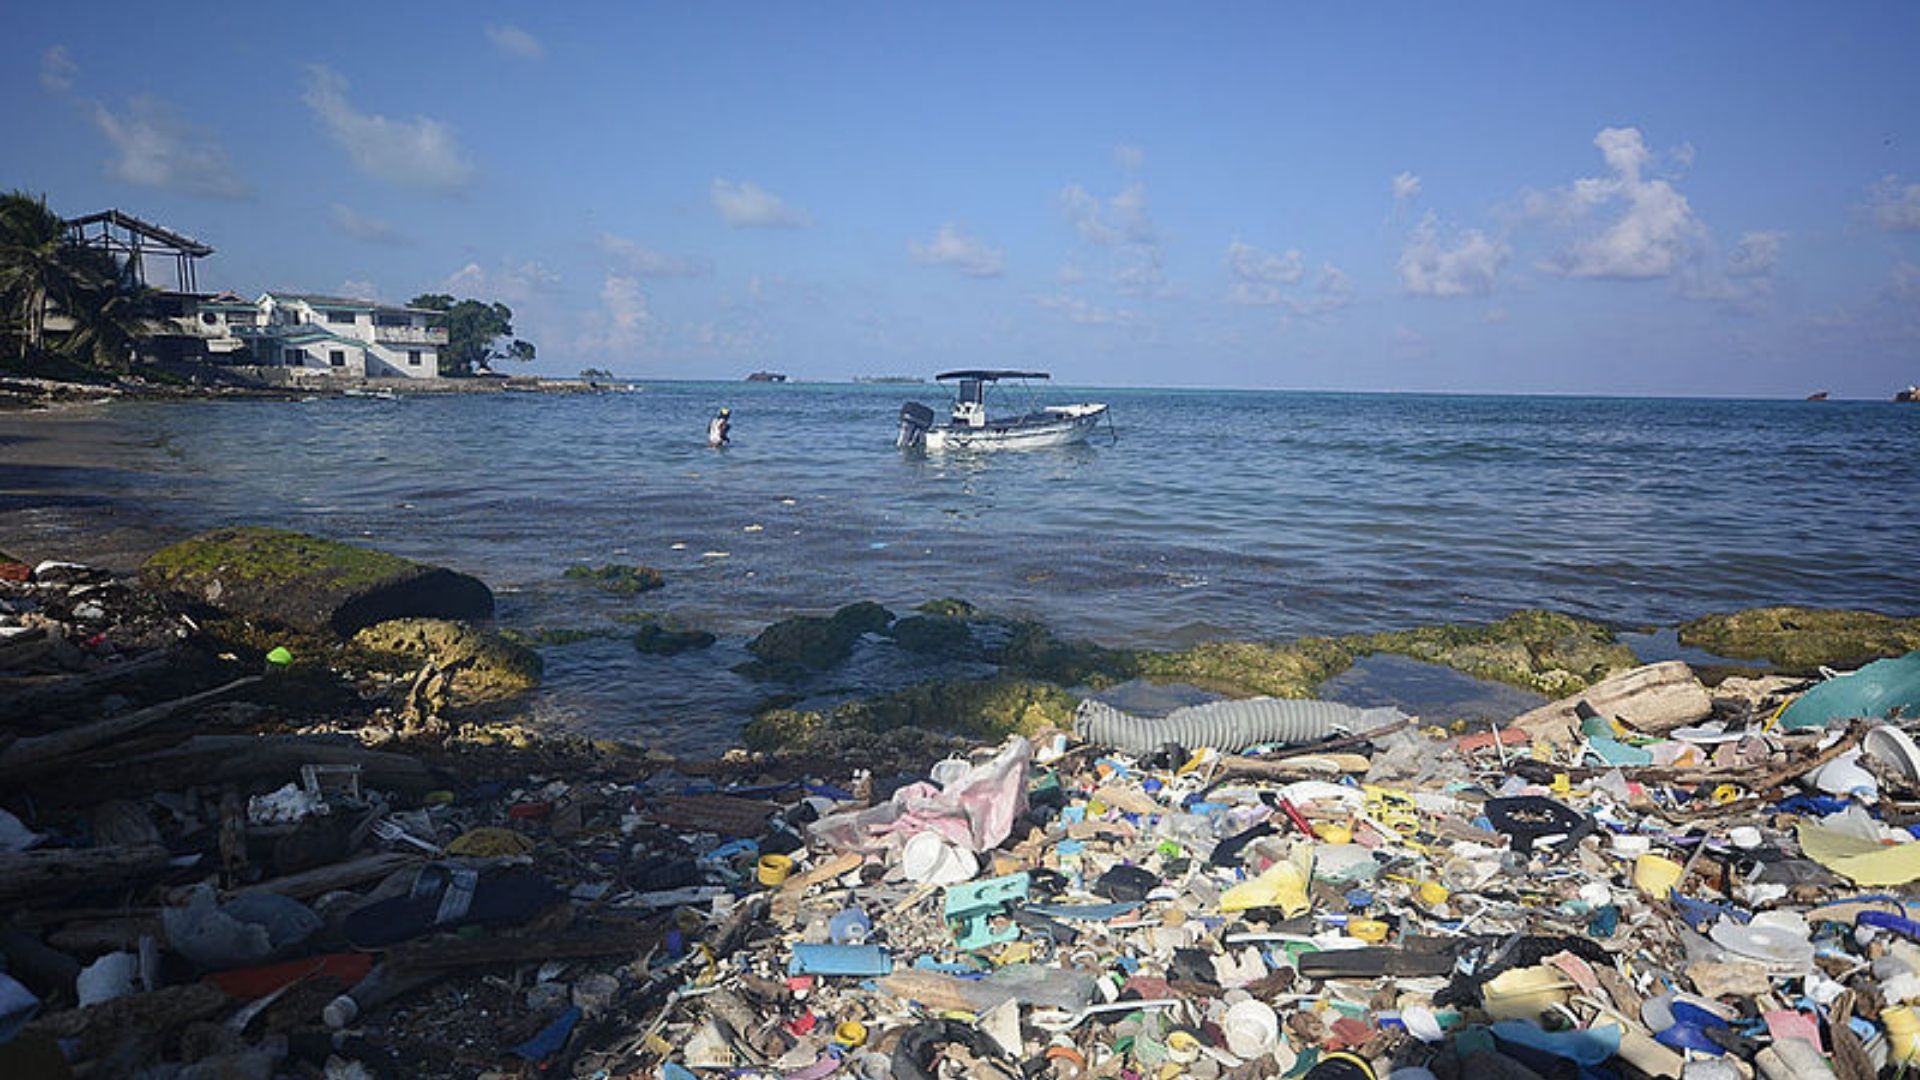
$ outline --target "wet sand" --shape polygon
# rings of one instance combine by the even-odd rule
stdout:
[[[164,497],[151,485],[152,477],[129,466],[147,451],[136,432],[112,417],[106,405],[77,403],[40,410],[0,410],[0,550],[26,561],[79,558],[117,570],[133,570],[150,553],[188,534],[188,529],[168,523]]]

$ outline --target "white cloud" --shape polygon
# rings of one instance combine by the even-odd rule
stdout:
[[[333,141],[346,151],[356,168],[368,176],[399,186],[445,194],[457,192],[467,187],[474,171],[448,125],[423,115],[403,121],[358,111],[346,96],[349,85],[344,77],[323,65],[311,65],[308,70],[308,85],[303,99]]]
[[[1902,184],[1895,176],[1889,175],[1882,178],[1870,191],[1868,209],[1874,224],[1885,231],[1896,232],[1920,232],[1920,183]]]
[[[349,279],[342,282],[338,288],[338,295],[346,298],[372,301],[379,299],[379,291],[377,286],[373,281],[362,279]]]
[[[541,42],[528,31],[510,24],[496,25],[489,24],[485,28],[485,33],[490,42],[502,53],[517,58],[536,61],[544,58],[545,50]]]
[[[1166,282],[1158,230],[1148,214],[1146,187],[1136,182],[1104,201],[1076,183],[1063,188],[1058,198],[1061,209],[1082,240],[1114,252],[1113,280],[1117,288],[1132,295],[1152,295],[1163,291]]]
[[[1421,191],[1421,180],[1417,175],[1404,171],[1392,178],[1391,184],[1393,196],[1396,202],[1403,202],[1418,196]]]
[[[330,212],[335,224],[341,231],[354,238],[368,243],[387,245],[405,245],[410,241],[391,223],[379,218],[359,212],[343,204],[335,203],[330,205]]]
[[[955,223],[944,223],[930,242],[909,241],[908,248],[913,261],[921,265],[951,267],[970,277],[999,277],[1004,271],[1005,253],[968,234]]]
[[[1250,306],[1272,306],[1287,302],[1282,286],[1298,283],[1304,275],[1304,258],[1296,248],[1281,255],[1276,255],[1235,239],[1227,249],[1223,262],[1232,278],[1227,296],[1227,302]]]
[[[599,307],[583,318],[587,328],[577,337],[576,347],[581,353],[598,357],[628,357],[650,344],[655,328],[648,297],[638,277],[610,272],[604,278],[598,295]]]
[[[1056,273],[1056,280],[1063,284],[1073,284],[1084,280],[1086,276],[1085,270],[1076,263],[1070,261],[1061,265]]]
[[[1311,302],[1315,312],[1326,312],[1346,307],[1353,302],[1354,289],[1350,276],[1330,262],[1323,264],[1320,275],[1315,286],[1315,299]]]
[[[1734,277],[1749,277],[1770,274],[1778,263],[1784,234],[1776,231],[1749,231],[1743,234],[1739,242],[1728,255],[1726,273]]]
[[[1123,190],[1104,203],[1079,184],[1070,184],[1060,192],[1060,202],[1069,220],[1083,239],[1103,247],[1152,244],[1156,242],[1155,227],[1146,212],[1146,194],[1144,185],[1136,183]]]
[[[94,124],[119,152],[118,158],[108,163],[108,174],[117,179],[135,185],[224,199],[243,199],[253,194],[250,185],[238,176],[223,145],[211,131],[189,123],[165,102],[146,94],[130,99],[125,114],[115,114],[103,104],[94,105]]]
[[[489,270],[472,261],[443,280],[442,290],[463,298],[469,297],[490,302],[522,303],[536,296],[555,292],[562,279],[538,261],[515,262],[503,259],[495,269]]]
[[[1145,152],[1143,148],[1137,145],[1129,144],[1116,144],[1113,148],[1113,154],[1116,165],[1123,170],[1131,172],[1137,170],[1143,166],[1145,158]]]
[[[610,233],[601,233],[596,240],[596,246],[605,254],[616,261],[629,273],[641,278],[680,278],[702,276],[711,270],[710,264],[704,260],[675,256],[647,249],[631,239]]]
[[[710,201],[727,225],[738,228],[750,227],[793,228],[807,227],[813,224],[812,215],[806,210],[788,205],[783,199],[749,181],[738,183],[715,177],[710,186]]]
[[[1096,306],[1080,298],[1063,293],[1033,296],[1034,303],[1043,309],[1057,313],[1070,322],[1083,325],[1118,325],[1131,324],[1134,320],[1132,313],[1124,310],[1109,309]]]
[[[1450,297],[1488,294],[1509,253],[1508,246],[1476,229],[1460,230],[1450,244],[1442,239],[1436,215],[1430,211],[1414,229],[1398,263],[1404,292],[1416,296]]]
[[[1695,217],[1688,202],[1667,180],[1642,176],[1651,156],[1638,128],[1606,128],[1595,137],[1594,145],[1600,149],[1611,176],[1578,179],[1559,199],[1560,213],[1567,219],[1576,221],[1604,209],[1619,206],[1618,216],[1598,232],[1579,239],[1549,267],[1571,277],[1631,280],[1673,276],[1701,255],[1707,231]]]
[[[39,77],[41,85],[50,92],[59,93],[70,91],[79,72],[78,66],[65,46],[56,44],[46,49],[42,56]]]

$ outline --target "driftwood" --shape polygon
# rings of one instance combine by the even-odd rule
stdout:
[[[228,895],[236,896],[258,893],[273,893],[296,899],[305,899],[388,875],[405,867],[424,861],[422,857],[415,854],[382,852],[367,855],[314,869],[228,890]]]
[[[92,672],[58,677],[15,688],[0,702],[0,718],[21,717],[56,704],[87,698],[132,677],[166,670],[175,658],[161,649],[133,659],[111,665]]]
[[[231,782],[249,784],[296,777],[302,764],[360,765],[364,785],[418,795],[439,785],[431,769],[416,758],[320,738],[293,736],[202,735],[191,738],[178,747],[88,770],[62,774],[59,785],[39,789],[40,798],[56,805],[84,804],[112,797],[137,797],[159,791]]]
[[[158,1059],[142,1052],[143,1048],[160,1042],[168,1032],[190,1022],[211,1016],[232,1005],[232,999],[211,983],[190,983],[42,1016],[29,1023],[25,1033],[77,1040],[77,1059],[88,1062],[111,1056],[115,1065],[125,1064],[128,1076],[134,1067]]]
[[[24,899],[49,900],[65,891],[115,882],[161,871],[169,865],[170,856],[165,846],[147,844],[79,849],[48,849],[0,855],[0,904]]]
[[[47,735],[19,739],[0,753],[0,779],[14,779],[61,764],[68,757],[99,744],[123,737],[141,728],[166,720],[181,711],[217,698],[259,681],[259,676],[249,676],[203,692],[94,722],[77,725]]]
[[[1583,701],[1604,718],[1617,718],[1640,732],[1659,735],[1709,716],[1713,707],[1710,696],[1683,661],[1668,661],[1636,668],[1607,678],[1580,692],[1517,716],[1510,725],[1559,747],[1576,742],[1579,725],[1576,708]]]
[[[393,968],[406,974],[492,965],[563,959],[579,959],[615,955],[635,955],[658,942],[663,935],[662,923],[657,921],[584,930],[463,940],[453,939],[429,940],[405,944],[390,951],[387,958]]]

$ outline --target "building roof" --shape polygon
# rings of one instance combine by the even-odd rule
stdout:
[[[203,257],[212,254],[214,250],[210,246],[160,225],[148,222],[115,209],[109,209],[79,217],[65,220],[65,224],[71,228],[82,228],[87,225],[99,223],[123,228],[144,238],[172,248],[182,254],[194,257]]]
[[[296,326],[276,326],[262,328],[258,336],[279,339],[283,344],[298,346],[323,342],[337,342],[364,350],[369,344],[362,340],[333,333],[313,324],[303,324]]]
[[[282,300],[299,301],[318,308],[348,309],[359,311],[391,311],[430,315],[445,314],[434,310],[386,304],[372,300],[315,294],[271,291],[263,295]]]

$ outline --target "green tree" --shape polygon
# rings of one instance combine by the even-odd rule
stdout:
[[[107,251],[78,246],[69,254],[78,276],[71,299],[64,306],[76,325],[61,348],[73,360],[104,371],[123,373],[131,368],[141,339],[152,335],[160,321],[156,303],[158,292],[144,285],[130,262],[124,263]]]
[[[448,332],[448,345],[439,353],[441,374],[451,376],[471,375],[475,369],[497,359],[509,359],[525,362],[535,359],[537,349],[532,343],[513,337],[511,308],[501,302],[488,303],[472,299],[457,300],[449,294],[421,294],[409,302],[408,306],[441,312]]]
[[[17,190],[0,196],[0,302],[4,305],[11,334],[18,337],[18,356],[24,367],[43,351],[46,315],[50,304],[61,310],[71,310],[85,282],[74,254],[78,249],[69,241],[64,221],[47,207],[44,199]]]

